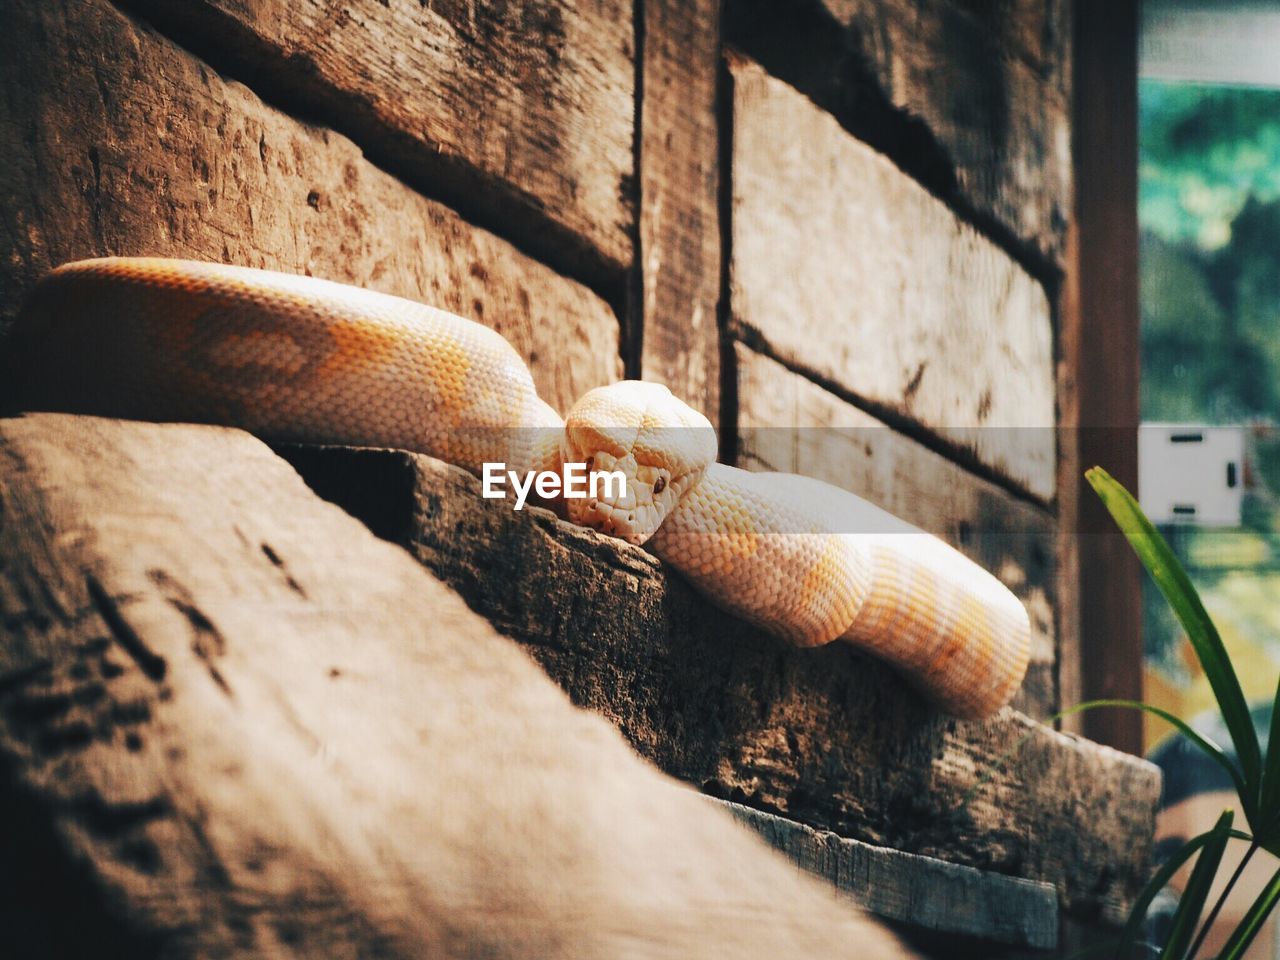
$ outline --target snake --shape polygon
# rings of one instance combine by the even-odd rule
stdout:
[[[659,383],[628,379],[589,390],[562,416],[539,397],[527,363],[503,336],[482,324],[415,301],[327,280],[238,266],[165,258],[111,257],[65,263],[36,282],[14,322],[5,348],[17,408],[157,421],[210,423],[238,427],[270,440],[396,448],[437,457],[479,476],[486,463],[500,463],[520,475],[582,463],[588,471],[621,473],[626,483],[598,486],[592,496],[548,498],[563,519],[650,550],[718,607],[798,648],[845,642],[886,662],[941,711],[966,720],[986,717],[1010,702],[1022,682],[1030,654],[1030,625],[1025,607],[1000,580],[934,535],[924,533],[843,488],[796,474],[748,471],[717,462],[718,442],[712,423]]]

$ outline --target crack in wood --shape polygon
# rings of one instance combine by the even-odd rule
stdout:
[[[96,643],[77,645],[72,661],[57,668],[48,662],[10,674],[0,688],[1,713],[10,735],[27,745],[36,755],[48,761],[81,751],[96,742],[111,743],[116,730],[123,729],[131,751],[136,752],[142,748],[142,739],[137,729],[152,719],[151,702],[144,697],[130,696],[125,699],[113,699],[105,681],[121,675],[122,671],[93,671],[92,661],[105,661],[106,647]]]
[[[85,583],[91,599],[99,615],[117,643],[131,657],[146,676],[158,684],[163,680],[167,671],[167,663],[164,658],[152,651],[124,617],[116,601],[93,575],[85,573]]]
[[[192,651],[205,665],[210,676],[218,687],[228,696],[233,696],[233,692],[225,678],[214,664],[213,660],[226,654],[226,641],[223,634],[197,605],[194,597],[186,586],[160,568],[148,569],[148,577],[164,597],[166,601],[186,619],[194,634],[191,644]]]
[[[51,660],[43,659],[36,663],[10,671],[0,675],[0,697],[19,691],[38,680],[48,678],[52,668]]]
[[[279,570],[287,586],[301,597],[307,599],[307,592],[289,571],[287,563],[269,543],[262,542],[260,546],[263,554],[273,566]]]
[[[96,791],[88,791],[73,798],[67,805],[68,812],[93,835],[100,839],[116,839],[124,837],[154,821],[170,817],[174,813],[167,798],[160,796],[137,802],[109,801]]]
[[[980,459],[974,451],[957,440],[914,420],[903,411],[880,401],[859,394],[820,371],[788,355],[786,351],[776,347],[762,331],[745,321],[733,321],[732,337],[745,347],[815,385],[839,400],[872,416],[887,426],[923,447],[951,461],[972,475],[997,487],[1014,498],[1046,512],[1053,510],[1053,504],[1027,489],[1004,472]],[[917,372],[923,377],[923,369]]]

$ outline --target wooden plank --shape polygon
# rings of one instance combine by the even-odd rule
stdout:
[[[960,3],[955,0],[920,0],[911,7],[901,0],[877,4],[864,0],[821,0],[823,6],[842,27],[865,32],[876,17],[883,33],[892,30],[894,38],[867,38],[881,47],[876,50],[879,68],[885,69],[894,57],[892,45],[895,40],[902,45],[896,55],[900,69],[910,73],[903,82],[921,84],[929,61],[936,63],[949,58],[972,71],[978,69],[972,60],[984,54],[997,59],[1025,64],[1047,87],[1065,93],[1070,82],[1071,26],[1061,7],[1045,0],[1010,0],[999,8]],[[937,96],[942,105],[952,105],[958,100],[955,93]],[[977,110],[998,108],[998,104],[989,102],[972,106]],[[907,28],[917,29],[919,35],[911,39],[900,35]],[[1004,62],[986,66],[988,70],[1008,69]],[[914,52],[919,61],[905,63]],[[1060,157],[1063,166],[1069,166],[1069,157]],[[1066,109],[1058,123],[1067,124]],[[915,96],[922,98],[926,95],[922,89]],[[958,78],[962,84],[973,78]],[[1013,86],[1007,78],[1002,85]],[[987,80],[993,86],[999,81]]]
[[[905,931],[945,936],[954,948],[957,938],[972,949],[974,942],[1046,950],[1058,946],[1058,897],[1051,884],[1003,876],[851,840],[738,804],[715,800],[808,872],[827,879],[860,907],[878,916],[900,923]]]
[[[1064,291],[1062,346],[1064,389],[1064,439],[1072,445],[1070,471],[1062,479],[1063,535],[1074,539],[1065,550],[1076,555],[1080,601],[1078,648],[1063,651],[1064,670],[1081,698],[1142,698],[1142,571],[1139,562],[1082,476],[1082,470],[1099,463],[1136,493],[1137,487],[1137,427],[1139,420],[1139,349],[1137,187],[1137,3],[1102,4],[1084,0],[1076,5],[1076,58],[1075,156],[1077,189],[1070,247],[1072,265]],[[1138,754],[1143,750],[1141,715],[1133,711],[1091,711],[1081,717],[1080,728],[1091,738]]]
[[[612,728],[572,706],[530,659],[405,554],[307,490],[295,472],[247,434],[223,428],[143,424],[44,414],[0,421],[0,607],[0,792],[7,820],[0,844],[6,952],[9,956],[344,957],[744,956],[905,958],[913,954],[720,812],[641,762]]]
[[[1041,0],[1018,0],[997,4],[976,4],[945,0],[801,0],[782,9],[767,0],[730,0],[725,13],[728,40],[833,113],[845,127],[880,150],[1031,260],[1050,268],[1062,268],[1071,193],[1070,128],[1070,7]]]
[[[1014,0],[996,7],[945,0],[893,0],[888,5],[876,0],[821,0],[849,36],[874,37],[866,47],[877,75],[897,107],[924,120],[955,158],[960,192],[1061,265],[1071,194],[1070,123],[1070,23],[1066,7],[1043,0]]]
[[[50,268],[68,260],[105,255],[166,255],[227,262],[327,277],[423,301],[486,323],[503,333],[528,361],[544,399],[562,409],[588,389],[621,376],[618,322],[602,298],[520,253],[511,244],[472,226],[441,204],[425,199],[365,160],[357,146],[327,129],[301,123],[267,106],[242,85],[227,82],[170,42],[128,20],[105,0],[61,1],[15,8],[0,41],[0,142],[7,144],[0,180],[0,317],[11,317],[26,290]]]
[[[406,547],[504,633],[520,641],[579,704],[598,712],[619,728],[642,757],[706,792],[873,844],[1057,885],[1065,907],[1085,917],[1123,907],[1146,880],[1159,775],[1151,764],[1047,729],[1010,709],[985,722],[960,722],[935,714],[887,668],[842,644],[800,651],[762,635],[716,610],[644,550],[559,522],[544,509],[513,513],[507,503],[481,498],[478,479],[433,459],[399,452],[295,447],[283,451],[315,490],[367,522],[376,534]]]
[[[1032,627],[1031,665],[1014,707],[1041,719],[1058,712],[1055,684],[1056,526],[1053,515],[974,475],[775,362],[739,344],[735,346],[739,404],[738,454],[743,467],[807,474],[851,491],[926,531],[938,535],[1002,579],[1027,607]]]
[[[583,260],[578,271],[621,275],[632,259],[634,168],[632,150],[635,78],[632,9],[628,0],[600,0],[586,5],[560,0],[530,6],[494,2],[354,0],[341,4],[279,0],[126,0],[208,61],[275,99],[297,103],[309,115],[322,116],[380,162],[481,223],[507,232],[562,268],[573,266],[562,247]]]
[[[1010,258],[882,156],[849,135],[827,113],[753,63],[736,57],[732,65],[734,114],[731,308],[735,327],[776,358],[815,375],[902,429],[914,425],[1047,502],[1055,492],[1054,375],[1051,317],[1044,289]]]
[[[716,424],[719,420],[720,363],[717,307],[720,293],[719,138],[716,110],[720,64],[718,0],[645,0],[642,6],[644,22],[640,166],[639,266],[643,325],[640,373],[644,378],[660,382]]]

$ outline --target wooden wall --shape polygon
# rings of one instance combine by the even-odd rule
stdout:
[[[1078,670],[1074,575],[1061,565],[1059,390],[1062,351],[1057,323],[1070,204],[1070,21],[1063,0],[882,0],[598,0],[525,4],[493,0],[350,0],[342,5],[260,0],[9,0],[0,50],[0,326],[40,274],[66,259],[112,254],[178,255],[307,273],[425,300],[495,326],[528,358],[545,398],[562,409],[588,387],[629,374],[663,381],[718,422],[724,456],[747,466],[809,472],[868,496],[978,558],[1026,600],[1035,626],[1034,664],[1018,705],[1043,717],[1060,706],[1062,678]]]

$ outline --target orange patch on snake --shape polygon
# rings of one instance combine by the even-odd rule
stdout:
[[[428,382],[432,384],[444,412],[455,417],[470,405],[468,397],[468,379],[471,369],[471,361],[460,343],[453,338],[439,337],[432,354],[422,357],[427,371]]]
[[[716,544],[720,549],[712,552],[720,554],[715,558],[718,562],[708,567],[718,573],[730,573],[739,562],[753,557],[760,550],[760,538],[758,534],[746,531],[724,531],[717,536]]]
[[[207,351],[207,359],[219,367],[230,370],[249,366],[273,368],[288,377],[296,376],[305,367],[307,359],[305,350],[297,340],[282,332],[271,330],[249,330],[244,332],[231,332],[210,345]]]
[[[892,579],[898,589],[886,590],[883,600],[888,612],[887,618],[882,614],[882,618],[878,626],[886,638],[901,636],[910,624],[911,615],[905,601],[905,592],[902,588],[903,579],[901,566],[896,555],[890,553],[881,558],[881,563],[892,570]]]
[[[812,609],[822,614],[820,633],[824,639],[838,635],[854,619],[857,609],[851,589],[840,589],[847,578],[843,559],[843,544],[834,538],[828,538],[821,554],[805,575],[800,588],[800,604],[807,609]]]
[[[331,338],[332,348],[315,372],[316,377],[336,377],[345,374],[365,374],[371,369],[383,369],[402,343],[403,335],[401,331],[387,325],[368,320],[344,319],[327,325],[327,332]]]
[[[930,637],[937,632],[937,616],[939,609],[939,584],[936,574],[927,567],[921,567],[912,581],[912,589],[909,595],[909,603],[913,622],[926,629]],[[924,637],[918,637],[919,642]]]
[[[738,562],[749,559],[757,554],[761,547],[760,535],[756,532],[757,522],[743,504],[736,499],[725,505],[725,512],[715,517],[714,533],[717,549],[710,551],[718,563],[708,565],[708,569],[720,573],[727,573],[733,570]]]
[[[151,306],[139,320],[139,327],[161,344],[163,353],[176,357],[186,357],[196,339],[199,318],[207,311],[207,302],[180,292],[166,293],[158,298],[161,303]]]
[[[950,643],[944,646],[928,669],[935,674],[947,670],[957,655],[965,649],[975,636],[985,636],[985,608],[971,593],[961,593],[957,602],[957,616],[958,636]]]

